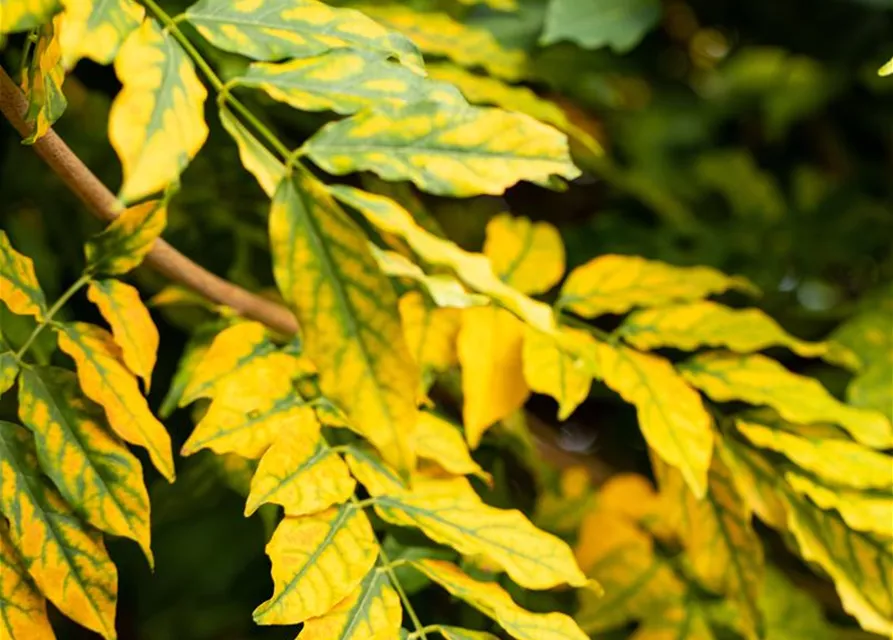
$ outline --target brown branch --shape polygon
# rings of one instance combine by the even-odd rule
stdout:
[[[228,306],[244,317],[259,321],[275,331],[287,335],[293,334],[299,329],[294,315],[285,307],[259,296],[215,275],[195,263],[163,240],[158,239],[144,262],[166,277],[191,289],[217,304]],[[55,132],[50,130],[32,146],[35,151],[97,218],[107,222],[115,218],[123,207],[114,195],[84,164]],[[22,93],[4,70],[0,67],[0,111],[24,139],[32,132],[24,117],[28,105]]]

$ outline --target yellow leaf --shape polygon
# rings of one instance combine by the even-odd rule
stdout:
[[[61,8],[58,0],[5,0],[0,6],[0,34],[12,33],[36,28],[45,23]]]
[[[260,625],[283,624],[295,624],[327,613],[360,585],[375,563],[379,548],[369,520],[362,510],[348,504],[311,516],[287,517],[281,521],[265,550],[271,561],[274,586],[274,595],[254,611],[254,621]]]
[[[473,579],[453,564],[445,561],[427,559],[411,562],[413,566],[450,593],[496,621],[509,635],[520,640],[586,640],[587,637],[570,617],[561,613],[532,613],[518,606],[507,592],[495,582],[481,582]]]
[[[418,369],[407,349],[400,323],[396,296],[391,284],[378,268],[368,248],[368,241],[362,231],[341,209],[321,185],[308,175],[299,174],[282,182],[275,196],[270,216],[270,233],[276,282],[295,313],[302,328],[306,353],[319,369],[319,381],[322,392],[346,413],[353,428],[370,440],[401,473],[408,474],[415,465],[414,432],[417,417],[416,394],[419,387]]]
[[[61,88],[65,78],[65,71],[61,61],[62,51],[60,47],[61,19],[58,15],[50,22],[41,27],[38,40],[29,65],[23,79],[23,90],[28,98],[28,108],[24,118],[32,127],[32,132],[23,142],[30,145],[43,136],[62,114],[68,104]]]
[[[124,87],[113,101],[109,117],[109,140],[122,161],[124,178],[119,197],[126,202],[137,200],[164,189],[177,180],[185,167],[203,145],[208,133],[204,118],[204,104],[207,92],[197,77],[191,60],[167,30],[162,30],[155,20],[148,19],[126,39],[115,59],[115,72]]]
[[[606,385],[618,393],[628,402],[636,406],[640,427],[647,442],[665,462],[680,469],[687,483],[699,498],[705,493],[714,439],[711,419],[698,393],[691,388],[667,360],[656,356],[640,353],[623,346],[614,347],[605,343],[596,343],[596,369]]]
[[[773,360],[761,355],[742,356],[720,352],[712,352],[696,356],[682,365],[681,371],[686,379],[716,401],[722,402],[740,400],[756,405],[767,405],[775,409],[784,419],[797,423],[830,422],[841,425],[858,441],[872,448],[888,448],[893,446],[893,426],[881,413],[845,405],[836,399],[816,380],[792,373]]]
[[[554,333],[556,326],[552,309],[547,305],[532,299],[505,284],[494,273],[490,262],[484,255],[467,252],[456,245],[433,234],[419,226],[408,211],[391,199],[341,185],[328,188],[330,192],[341,201],[363,214],[372,225],[385,232],[394,234],[405,240],[419,256],[432,265],[446,267],[450,269],[471,288],[490,297],[528,323],[547,333]]]
[[[440,625],[435,625],[433,630],[440,634],[446,640],[498,640],[497,637],[487,632],[472,630],[456,627]]]
[[[488,427],[523,406],[530,392],[523,374],[522,353],[525,325],[507,311],[494,306],[464,310],[458,338],[458,357],[462,367],[463,419],[468,443],[473,449],[478,446],[482,436]]]
[[[164,229],[166,222],[166,208],[163,201],[158,200],[143,203],[126,209],[99,234],[87,242],[85,249],[88,269],[93,273],[118,274],[126,273],[140,264]]]
[[[720,638],[711,628],[707,614],[700,602],[693,598],[683,606],[673,607],[666,610],[660,618],[650,620],[641,625],[630,638],[630,640],[719,640]]]
[[[418,292],[412,291],[403,295],[398,302],[405,337],[410,353],[423,371],[429,369],[439,372],[444,371],[458,362],[456,350],[456,342],[461,320],[460,312],[456,309],[444,308],[431,308],[427,305],[423,296]]]
[[[727,276],[716,270],[708,267],[679,267],[660,262],[647,260],[637,256],[605,255],[596,258],[572,271],[563,285],[559,305],[586,317],[593,317],[607,313],[621,314],[635,307],[658,307],[681,301],[697,300],[730,289],[738,289],[750,292],[754,291],[754,286],[742,278]]]
[[[638,474],[620,473],[612,476],[598,491],[598,509],[619,514],[636,523],[657,538],[666,542],[676,537],[678,533],[672,522],[672,501],[668,501],[665,495],[656,492],[651,481]]]
[[[398,595],[391,585],[386,570],[379,566],[368,573],[359,586],[325,615],[306,620],[297,640],[388,640],[398,637],[402,620],[402,609]]]
[[[500,214],[491,219],[486,228],[486,238],[482,252],[490,259],[496,273],[504,282],[525,294],[540,294],[547,291],[560,281],[565,269],[565,259],[564,246],[558,231],[554,226],[546,222],[532,222],[527,218],[513,217],[509,214]]]
[[[333,505],[346,501],[354,493],[355,483],[346,465],[337,453],[329,447],[321,437],[318,426],[302,429],[300,424],[297,429],[291,428],[283,432],[264,454],[253,477],[245,508],[245,515],[250,516],[261,504],[274,503],[283,506],[287,516],[298,516],[321,511]],[[304,410],[313,416],[313,411],[305,406]]]
[[[498,509],[483,503],[465,477],[442,477],[419,474],[413,477],[411,489],[402,487],[395,475],[369,454],[354,450],[346,458],[354,475],[374,498],[375,511],[384,520],[393,524],[418,528],[434,541],[451,547],[464,555],[481,556],[503,568],[512,579],[520,585],[532,589],[546,589],[562,584],[585,586],[588,582],[578,567],[571,550],[562,540],[538,529],[519,511]]]
[[[529,326],[525,326],[523,349],[523,373],[527,383],[533,391],[553,396],[559,404],[558,420],[566,420],[588,395],[595,370],[594,355],[596,344],[591,335],[583,331],[562,327],[555,336],[544,334]]]
[[[109,333],[103,329],[86,323],[70,323],[62,326],[57,333],[60,348],[75,361],[80,384],[86,396],[103,407],[113,430],[125,441],[146,448],[154,465],[168,481],[173,482],[175,475],[170,438],[164,427],[152,414],[145,399],[140,393],[137,381],[120,359],[120,351]]]
[[[889,489],[882,491],[860,491],[828,485],[814,479],[808,475],[792,470],[784,473],[786,481],[794,491],[809,498],[820,508],[828,510],[834,509],[838,511],[844,522],[853,530],[874,533],[881,537],[890,537],[893,520],[893,498]]]
[[[9,536],[9,530],[5,521],[0,520],[0,636],[8,640],[55,640],[55,636],[48,620],[44,598],[38,591],[29,576],[21,558]]]
[[[111,534],[130,538],[140,545],[152,566],[153,557],[150,545],[150,506],[140,463],[108,429],[100,408],[82,397],[74,373],[54,367],[35,367],[23,370],[19,385],[19,418],[34,433],[37,456],[43,470],[51,479],[67,502],[92,525]]]
[[[710,301],[699,301],[687,304],[637,311],[629,316],[620,329],[620,335],[628,342],[637,348],[647,350],[664,347],[671,347],[691,351],[703,346],[724,347],[739,353],[759,351],[775,345],[786,346],[802,357],[814,357],[827,354],[828,344],[804,342],[789,335],[770,317],[758,309],[732,309]]]
[[[402,255],[393,251],[384,251],[375,246],[370,244],[371,251],[380,269],[388,276],[406,278],[416,281],[425,288],[433,301],[438,307],[457,308],[464,308],[489,304],[489,299],[485,296],[468,292],[462,284],[452,276],[445,274],[436,274],[428,275],[418,265]]]
[[[14,384],[19,371],[19,364],[11,350],[0,353],[0,395],[6,392]]]
[[[64,0],[65,11],[62,17],[61,42],[63,60],[66,68],[72,69],[83,56],[103,65],[111,63],[123,42],[142,22],[145,10],[133,0],[114,0],[110,2],[102,0]]]
[[[787,529],[787,506],[776,479],[776,469],[774,464],[752,449],[731,438],[719,438],[717,451],[723,461],[732,471],[739,493],[760,519],[777,530],[783,531]]]
[[[88,299],[97,305],[102,315],[112,328],[114,340],[121,349],[124,362],[132,372],[142,378],[147,392],[150,387],[151,375],[155,365],[159,340],[158,331],[136,289],[130,285],[114,279],[91,281],[87,291]]]
[[[45,298],[35,274],[33,263],[31,259],[16,251],[12,246],[5,231],[0,230],[0,301],[4,302],[13,313],[20,315],[29,315],[41,322],[44,318],[47,310]]]
[[[116,638],[114,621],[117,589],[117,572],[105,549],[100,532],[83,526],[61,497],[41,476],[27,430],[10,423],[0,421],[0,476],[3,480],[0,496],[0,511],[8,520],[11,539],[39,590],[64,614],[80,624],[110,640]]]
[[[884,76],[888,76],[893,74],[893,57],[892,59],[882,66],[878,71],[878,75],[883,77]]]
[[[434,462],[451,474],[465,475],[474,474],[487,481],[491,478],[472,458],[467,445],[458,426],[435,414],[428,411],[420,411],[417,427],[416,442],[418,455]]]
[[[239,121],[225,106],[221,105],[219,113],[222,126],[236,142],[243,166],[255,177],[266,195],[271,199],[274,195],[277,187],[285,174],[285,166],[246,128]]]

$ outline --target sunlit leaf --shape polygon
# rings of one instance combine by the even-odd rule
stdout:
[[[55,636],[48,620],[45,601],[31,580],[20,556],[9,536],[9,530],[5,521],[0,521],[0,634],[8,640],[55,640]]]
[[[420,411],[417,425],[416,444],[418,455],[438,464],[442,468],[453,474],[466,475],[474,474],[486,480],[490,477],[472,458],[467,445],[458,426],[453,424],[441,416],[428,411]]]
[[[493,306],[463,310],[457,346],[458,356],[462,369],[463,419],[467,441],[472,448],[477,447],[485,430],[499,420],[512,413],[524,404],[530,392],[523,373],[522,352],[525,330],[525,325],[506,310]]]
[[[98,327],[85,323],[70,323],[60,327],[57,333],[60,348],[75,361],[80,384],[86,396],[103,407],[113,430],[125,441],[146,448],[153,463],[162,475],[172,482],[175,476],[170,437],[165,428],[152,414],[145,399],[140,392],[137,381],[121,360],[120,350],[108,332]]]
[[[318,366],[322,392],[345,411],[353,428],[370,440],[401,473],[408,473],[415,465],[413,442],[417,412],[415,401],[418,384],[418,370],[405,344],[393,287],[377,267],[368,248],[368,241],[361,230],[313,178],[300,174],[283,181],[276,193],[270,216],[270,233],[276,281],[285,298],[295,311],[302,329],[307,356]]]
[[[430,264],[449,268],[472,289],[489,296],[530,324],[547,333],[553,333],[556,329],[554,314],[549,306],[525,296],[500,280],[494,273],[490,262],[485,256],[464,251],[454,243],[436,236],[425,230],[414,221],[411,214],[391,199],[341,185],[329,188],[335,197],[361,213],[376,227],[383,231],[394,234],[404,239],[420,257]]]
[[[11,539],[38,588],[60,611],[80,624],[110,640],[116,637],[114,620],[117,589],[117,572],[105,549],[99,532],[84,526],[66,505],[62,497],[41,476],[27,430],[10,423],[0,421],[0,477],[4,478],[0,498],[0,512],[8,520]]]
[[[487,632],[471,630],[458,627],[440,625],[436,625],[433,630],[440,634],[446,640],[498,640],[496,636]]]
[[[45,297],[35,274],[33,263],[31,259],[18,252],[13,248],[5,231],[0,228],[0,298],[14,314],[34,316],[38,321],[44,319],[47,309]]]
[[[0,352],[0,395],[6,392],[14,384],[19,371],[19,365],[14,354],[10,351]]]
[[[128,272],[140,264],[164,229],[166,222],[166,207],[162,201],[150,201],[126,209],[99,234],[88,241],[85,246],[87,265],[93,272],[117,275]]]
[[[565,134],[522,114],[489,108],[422,102],[385,110],[368,110],[322,127],[304,146],[305,153],[325,171],[337,175],[369,170],[386,180],[410,180],[422,190],[434,194],[460,197],[484,194],[499,195],[522,179],[547,186],[555,175],[573,180],[580,173],[570,160]]]
[[[893,74],[893,57],[892,59],[882,66],[878,71],[878,75],[883,77],[884,76],[888,76]]]
[[[437,306],[458,309],[489,304],[489,299],[482,295],[468,292],[464,286],[454,276],[438,273],[430,275],[425,273],[420,266],[400,254],[393,251],[384,251],[373,245],[369,246],[380,269],[388,276],[404,278],[416,281],[423,286]]]
[[[103,65],[111,63],[123,42],[141,24],[145,12],[142,6],[132,0],[64,0],[65,10],[62,18],[60,40],[65,67],[71,69],[83,56]]]
[[[596,344],[592,336],[584,331],[562,327],[559,333],[553,337],[526,325],[523,348],[523,372],[525,380],[533,391],[550,395],[559,403],[558,416],[559,420],[566,420],[588,395],[594,374],[596,375],[594,356]]]
[[[59,0],[6,0],[0,7],[0,34],[19,32],[37,27],[49,21],[53,14],[62,9]]]
[[[889,537],[893,520],[893,496],[888,488],[884,491],[858,490],[830,485],[796,470],[785,471],[784,477],[790,487],[797,493],[805,496],[822,509],[838,511],[845,523],[853,530],[869,532],[882,537]]]
[[[721,402],[740,400],[753,404],[771,406],[785,419],[797,423],[830,422],[841,425],[859,442],[874,448],[887,448],[893,445],[893,426],[883,415],[874,411],[848,406],[835,399],[818,381],[792,373],[770,358],[760,355],[741,356],[720,352],[711,352],[696,356],[685,363],[681,370],[686,379],[713,399]]]
[[[812,343],[799,340],[789,335],[770,317],[758,309],[732,309],[710,301],[699,301],[686,304],[637,311],[629,316],[620,329],[620,333],[626,341],[638,348],[647,350],[665,347],[671,347],[691,351],[703,346],[724,347],[739,353],[755,352],[777,345],[786,346],[802,357],[814,357],[824,355],[828,349],[826,343]]]
[[[34,433],[37,455],[42,467],[68,503],[92,525],[111,534],[128,537],[139,543],[151,565],[153,561],[150,545],[149,503],[140,463],[108,429],[100,409],[82,397],[74,374],[63,369],[48,367],[24,369],[19,384],[19,418]]]
[[[329,447],[321,437],[318,427],[312,425],[308,428],[298,424],[286,429],[265,453],[251,481],[251,489],[246,502],[245,515],[250,516],[261,504],[272,503],[282,505],[287,516],[298,516],[321,511],[333,505],[346,501],[353,493],[355,484],[346,465],[337,453]],[[305,407],[305,411],[313,415],[312,410]]]
[[[231,136],[237,144],[241,160],[244,166],[257,180],[266,195],[272,198],[280,181],[285,174],[285,166],[245,127],[239,121],[225,106],[221,105],[219,113],[222,126]]]
[[[307,619],[298,638],[302,640],[384,640],[397,637],[402,619],[402,609],[398,595],[391,585],[386,570],[379,566],[368,573],[361,583],[354,591],[322,617]]]
[[[312,516],[286,517],[281,521],[265,550],[271,561],[274,586],[274,595],[254,611],[254,621],[261,625],[280,624],[292,624],[325,614],[355,590],[372,568],[378,555],[379,547],[367,517],[362,510],[348,504]]]
[[[593,317],[607,313],[619,314],[636,307],[657,307],[680,301],[696,300],[730,289],[753,291],[753,285],[740,278],[727,276],[716,270],[708,267],[679,267],[634,256],[603,255],[571,271],[563,286],[559,304],[574,312],[587,317]]]
[[[661,3],[657,0],[592,0],[582,3],[571,0],[550,0],[541,41],[544,45],[563,40],[569,40],[588,50],[608,45],[618,53],[623,53],[635,47],[648,31],[659,22],[661,13]]]
[[[288,58],[305,58],[340,48],[351,48],[376,52],[383,58],[394,56],[411,68],[422,70],[423,63],[417,49],[404,37],[386,29],[362,13],[352,9],[330,7],[314,0],[242,0],[235,2],[228,0],[201,0],[187,10],[186,14],[189,20],[206,39],[219,48],[258,60],[280,60]]]
[[[563,242],[557,228],[546,222],[531,222],[528,218],[514,217],[508,214],[500,214],[490,220],[486,228],[486,240],[482,251],[490,260],[497,275],[509,285],[526,294],[540,294],[546,292],[559,282],[564,273],[565,263]]]
[[[65,78],[65,70],[61,62],[62,51],[60,47],[60,18],[56,17],[40,29],[38,40],[29,65],[23,77],[23,90],[28,98],[28,108],[24,117],[32,128],[31,134],[24,140],[24,144],[32,144],[44,135],[66,109],[67,102],[61,88]]]
[[[109,140],[120,158],[123,166],[124,181],[119,194],[122,200],[130,202],[164,189],[174,182],[203,145],[208,133],[204,118],[204,104],[207,92],[196,75],[192,62],[171,34],[161,28],[155,20],[146,20],[125,41],[115,59],[115,71],[123,87],[113,102],[109,116]]]
[[[596,370],[606,385],[637,408],[640,427],[647,442],[658,455],[671,466],[678,467],[696,496],[701,497],[705,494],[713,444],[712,421],[698,393],[693,390],[665,359],[621,346],[614,347],[605,343],[598,343],[595,352]]]
[[[114,340],[120,348],[124,362],[133,373],[142,378],[148,391],[157,355],[159,336],[157,329],[141,299],[136,288],[118,280],[109,279],[91,281],[87,291],[88,299],[97,305],[104,318],[112,328]]]
[[[452,563],[439,560],[420,560],[411,563],[418,570],[452,594],[493,619],[510,635],[519,640],[586,640],[586,636],[571,618],[561,613],[536,614],[530,612],[518,606],[501,586],[493,582],[480,582],[467,575]]]
[[[420,292],[410,291],[403,295],[398,302],[404,333],[409,351],[422,370],[444,371],[458,362],[456,347],[456,341],[460,326],[461,314],[457,309],[429,307]]]

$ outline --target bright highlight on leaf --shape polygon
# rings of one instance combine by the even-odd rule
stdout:
[[[24,140],[24,144],[31,144],[45,135],[48,130],[63,113],[67,106],[67,102],[61,88],[65,78],[65,71],[61,61],[62,51],[60,47],[60,18],[58,17],[42,27],[31,61],[23,78],[23,90],[28,98],[28,108],[24,118],[33,128],[32,133]]]
[[[485,242],[483,252],[490,260],[497,275],[507,284],[526,294],[540,294],[546,292],[559,282],[564,273],[565,264],[563,243],[557,229],[549,223],[543,222],[533,223],[525,218],[514,218],[508,214],[500,214],[492,219],[487,225]]]
[[[166,224],[166,207],[161,200],[143,203],[126,209],[101,232],[86,243],[85,248],[88,269],[96,273],[119,275],[127,272],[138,266],[160,236]]]
[[[66,68],[71,69],[81,58],[85,57],[104,65],[112,62],[122,44],[133,31],[141,25],[145,11],[142,6],[133,0],[65,0],[65,11],[62,17],[60,40],[63,61]]]
[[[0,34],[13,33],[36,28],[49,21],[52,15],[61,9],[60,0],[5,0],[0,8]]]

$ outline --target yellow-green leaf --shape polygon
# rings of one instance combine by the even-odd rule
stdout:
[[[458,427],[439,415],[426,411],[420,411],[417,427],[416,443],[418,455],[436,463],[445,470],[454,474],[465,475],[474,474],[486,480],[490,477],[473,459]]]
[[[420,474],[413,477],[411,489],[403,488],[393,475],[369,454],[353,451],[347,459],[355,476],[375,499],[375,511],[380,517],[393,524],[418,528],[436,542],[447,545],[465,555],[480,555],[504,569],[513,580],[522,586],[533,589],[545,589],[566,583],[575,586],[587,585],[588,581],[577,565],[570,548],[560,539],[536,528],[520,511],[498,509],[483,503],[465,477],[442,477]]]
[[[236,84],[261,89],[274,99],[304,111],[330,110],[340,114],[351,114],[368,107],[381,108],[428,100],[450,104],[464,104],[464,99],[455,88],[448,84],[434,81],[402,65],[385,59],[373,52],[351,49],[336,49],[317,56],[297,59],[281,63],[253,63],[245,74],[235,80]]]
[[[700,301],[691,303],[636,311],[627,318],[620,330],[620,334],[628,342],[637,348],[647,350],[665,347],[671,347],[691,351],[703,346],[724,347],[739,353],[756,352],[775,345],[785,346],[802,357],[814,357],[826,354],[828,350],[827,344],[806,342],[790,336],[770,317],[758,309],[732,309],[711,301]]]
[[[561,613],[548,613],[544,614],[532,613],[518,606],[507,592],[495,582],[482,582],[475,580],[463,572],[455,565],[446,561],[426,559],[412,562],[413,566],[453,595],[469,604],[497,622],[509,635],[520,640],[586,640],[587,637],[570,617]]]
[[[321,436],[318,426],[310,424],[309,428],[297,425],[284,430],[263,456],[253,477],[245,508],[245,515],[250,516],[261,504],[272,503],[282,505],[287,516],[299,516],[324,510],[332,505],[344,502],[353,494],[355,483],[346,465],[337,453],[328,446]],[[304,410],[314,415],[308,406]]]
[[[369,572],[357,588],[323,616],[307,619],[297,639],[301,640],[387,640],[398,637],[402,619],[402,609],[398,595],[391,585],[386,570],[379,566]]]
[[[245,127],[241,123],[225,106],[221,105],[219,113],[222,126],[236,142],[243,166],[255,177],[266,195],[272,199],[278,185],[285,174],[285,166]]]
[[[47,310],[46,301],[35,274],[33,262],[30,258],[18,252],[13,248],[5,231],[0,228],[0,301],[4,302],[13,313],[20,315],[29,315],[40,321],[44,318]]]
[[[487,632],[466,629],[457,627],[440,625],[435,625],[433,630],[440,634],[446,640],[499,640],[496,636]]]
[[[143,379],[147,393],[150,387],[151,377],[155,365],[159,341],[159,333],[136,288],[119,280],[108,279],[104,280],[91,281],[87,291],[88,299],[97,305],[102,315],[112,328],[113,337],[116,343],[121,349],[123,361],[132,372]]]
[[[828,510],[836,509],[846,524],[853,530],[873,533],[880,537],[890,537],[893,520],[893,497],[889,489],[883,491],[857,490],[827,484],[795,470],[785,471],[784,477],[788,484],[796,493],[806,496],[820,508]]]
[[[387,275],[393,277],[407,278],[417,282],[423,286],[438,307],[461,308],[484,305],[490,302],[488,298],[479,294],[469,293],[463,285],[452,276],[445,274],[436,274],[428,275],[418,265],[402,255],[393,251],[384,251],[373,245],[369,246],[380,269]]]
[[[472,448],[477,448],[484,432],[494,423],[512,413],[524,404],[530,392],[523,374],[522,353],[525,325],[505,310],[494,306],[464,309],[457,343],[458,357],[462,370],[463,420],[467,441]]]
[[[325,171],[337,175],[369,170],[386,180],[409,180],[425,191],[438,195],[461,197],[485,194],[498,195],[519,181],[525,180],[546,186],[552,185],[553,175],[573,180],[580,173],[569,158],[566,135],[524,114],[489,108],[420,102],[382,111],[366,110],[345,119],[327,124],[308,140],[304,147],[306,154]]]
[[[630,640],[720,640],[722,636],[715,633],[711,627],[708,615],[703,604],[694,597],[679,606],[671,607],[664,611],[661,617],[651,619],[642,624],[630,638]]]
[[[31,134],[24,140],[24,144],[32,144],[44,135],[66,109],[67,102],[61,88],[65,78],[65,70],[61,62],[62,52],[60,45],[60,16],[41,27],[38,40],[29,65],[23,79],[23,90],[28,98],[28,107],[24,118],[32,128]]]
[[[65,68],[72,69],[81,58],[85,57],[103,65],[111,63],[125,39],[141,24],[145,12],[143,7],[133,0],[64,0],[65,11],[62,17],[60,40]]]
[[[353,428],[370,440],[400,472],[408,474],[415,464],[413,440],[417,411],[418,370],[406,347],[397,307],[397,299],[390,281],[379,270],[369,250],[367,238],[318,182],[308,175],[298,174],[283,181],[276,193],[270,216],[270,233],[275,277],[280,290],[295,312],[302,329],[307,356],[317,365],[322,392],[345,411]]]
[[[527,383],[533,391],[550,395],[559,403],[558,420],[566,420],[588,395],[593,377],[596,373],[594,355],[596,344],[591,335],[583,331],[564,327],[554,336],[547,335],[529,326],[525,326],[523,349],[523,373]]]
[[[858,441],[872,448],[887,448],[893,445],[893,427],[888,419],[878,412],[849,406],[837,400],[816,380],[792,373],[773,360],[759,354],[744,356],[720,352],[711,352],[696,356],[685,363],[680,370],[686,379],[713,399],[721,402],[740,400],[756,405],[767,405],[773,408],[785,419],[797,423],[830,422],[841,425]]]
[[[103,273],[116,275],[126,273],[140,264],[164,229],[166,222],[166,207],[161,200],[143,203],[126,209],[99,234],[88,241],[85,246],[88,269],[95,273]]]
[[[880,360],[872,363],[849,383],[846,395],[848,402],[855,406],[875,410],[884,414],[889,420],[893,421],[893,379],[893,348],[887,354],[886,360]]]
[[[892,59],[882,66],[878,71],[878,76],[886,76],[893,75],[893,57]]]
[[[19,387],[19,418],[34,433],[37,456],[45,473],[49,476],[68,503],[92,525],[111,534],[130,538],[139,543],[151,565],[153,560],[150,542],[149,501],[142,474],[142,465],[108,429],[100,408],[82,397],[74,373],[54,367],[35,367],[22,371]]]
[[[14,354],[10,351],[0,352],[0,395],[6,392],[14,384],[19,371],[19,365]]]
[[[149,18],[126,39],[115,59],[115,71],[123,86],[113,102],[109,116],[109,140],[120,158],[123,166],[124,181],[119,194],[121,199],[128,202],[137,200],[166,188],[177,180],[191,159],[199,152],[209,132],[204,119],[204,104],[207,92],[196,75],[192,62],[171,34]]]
[[[49,21],[53,14],[61,9],[59,0],[5,0],[0,6],[0,34],[12,33],[35,28]]]
[[[621,314],[635,307],[655,307],[664,306],[675,302],[696,300],[731,289],[753,292],[755,287],[743,278],[727,276],[710,267],[679,267],[660,262],[647,260],[637,256],[605,255],[596,258],[572,271],[563,286],[559,303],[574,312],[587,317],[593,317],[607,313]]]
[[[457,363],[456,341],[460,326],[461,314],[459,310],[448,308],[429,308],[420,292],[410,291],[403,295],[398,302],[405,338],[411,354],[422,370],[429,369],[440,372]]]
[[[701,497],[705,494],[714,439],[711,419],[698,393],[691,388],[666,359],[641,353],[623,346],[614,347],[605,343],[597,343],[595,351],[596,370],[606,385],[618,393],[628,402],[636,406],[640,427],[648,444],[667,463],[679,469],[696,496]]]
[[[325,614],[357,588],[372,568],[378,555],[379,547],[370,523],[363,510],[348,504],[313,515],[283,518],[265,549],[271,561],[274,586],[274,595],[254,611],[254,621],[262,625],[298,623]]]
[[[526,54],[521,50],[504,48],[488,30],[460,23],[444,13],[425,13],[400,4],[369,4],[355,5],[378,22],[405,35],[423,52],[432,56],[449,58],[461,66],[482,68],[493,75],[511,81],[521,80],[527,69]]]
[[[103,407],[113,430],[125,441],[146,448],[154,465],[164,477],[173,482],[175,475],[170,437],[164,427],[152,414],[145,399],[140,393],[137,380],[121,360],[120,350],[109,333],[99,327],[85,323],[71,323],[63,325],[57,332],[60,348],[75,361],[80,384],[86,396]]]
[[[0,636],[8,640],[56,640],[48,619],[45,600],[31,580],[20,556],[9,536],[9,530],[5,521],[0,520]]]
[[[854,316],[835,330],[828,339],[831,347],[840,347],[852,353],[856,360],[854,369],[864,369],[875,363],[889,358],[893,350],[893,332],[889,331],[893,317],[893,311],[882,308],[871,308]],[[842,364],[849,364],[844,355]]]
[[[553,333],[556,327],[553,312],[548,305],[529,298],[503,282],[494,274],[490,261],[484,255],[467,252],[456,245],[425,230],[415,222],[411,214],[391,199],[345,186],[333,186],[330,190],[336,198],[363,214],[373,225],[381,230],[401,237],[429,264],[450,268],[471,288],[489,296],[530,324],[547,333]]]
[[[0,497],[0,512],[8,520],[11,538],[38,589],[65,615],[109,640],[116,638],[114,621],[117,589],[117,572],[104,547],[100,533],[81,524],[59,494],[41,475],[28,432],[20,426],[0,421],[0,477],[4,478]]]
[[[382,58],[395,57],[411,68],[421,71],[423,63],[415,46],[406,38],[383,27],[362,13],[352,9],[330,7],[314,0],[201,0],[187,10],[186,16],[202,35],[219,48],[258,60],[280,60],[288,58],[304,58],[341,48],[351,48],[377,52]]]
[[[564,246],[557,228],[546,222],[534,222],[522,217],[513,217],[509,214],[500,214],[491,219],[486,228],[486,238],[482,252],[490,259],[496,273],[504,282],[525,294],[542,294],[559,282],[564,273],[565,265]]]
[[[781,571],[769,565],[765,574],[760,597],[760,605],[764,615],[767,640],[788,640],[796,638],[808,638],[812,640],[840,640],[834,627],[826,620],[822,605],[807,588],[797,586]]]

